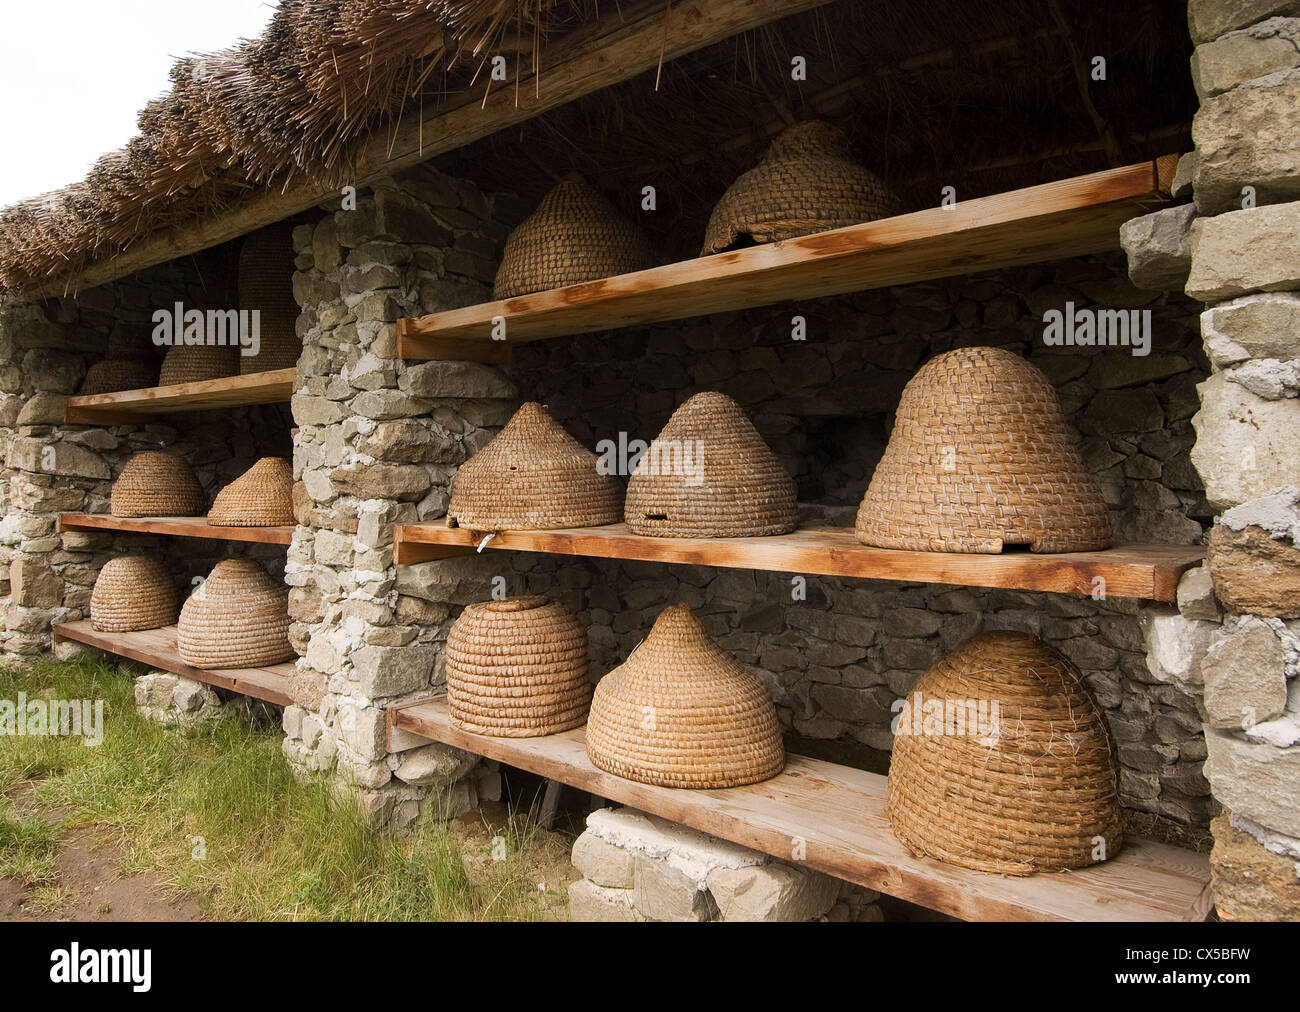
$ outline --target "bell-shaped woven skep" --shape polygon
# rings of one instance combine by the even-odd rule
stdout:
[[[621,516],[623,487],[616,477],[597,473],[597,456],[583,447],[546,413],[540,403],[526,402],[494,438],[459,469],[453,479],[447,517],[449,526],[487,532],[503,530],[556,529],[605,525],[618,522]]]
[[[913,853],[984,872],[1020,875],[1086,867],[1117,854],[1123,842],[1115,760],[1105,719],[1075,666],[1032,634],[990,631],[972,638],[926,672],[916,684],[899,717],[888,777],[888,814],[895,834]]]
[[[179,604],[176,589],[171,576],[161,562],[154,558],[142,556],[122,556],[108,561],[100,571],[93,588],[90,603],[90,619],[93,629],[102,632],[121,632],[153,629],[171,625],[176,621]]]
[[[141,389],[154,386],[157,379],[156,366],[150,361],[119,359],[105,359],[88,367],[78,392],[81,396]]]
[[[292,525],[296,523],[292,502],[293,488],[292,468],[288,461],[277,457],[267,457],[261,459],[242,475],[219,492],[215,497],[207,518],[210,525],[223,526],[271,526]]]
[[[159,378],[159,386],[211,380],[238,375],[240,367],[240,355],[238,346],[174,345],[168,351],[163,361]]]
[[[793,125],[776,137],[761,164],[743,175],[726,191],[710,217],[701,256],[729,249],[787,239],[883,218],[897,213],[898,203],[883,182],[852,160],[846,135],[832,125],[816,120]]]
[[[194,516],[203,513],[207,497],[188,463],[176,454],[157,451],[146,451],[135,455],[127,463],[112,487],[110,499],[110,514],[117,517],[177,516]]]
[[[588,756],[594,765],[619,777],[661,786],[691,788],[721,788],[762,781],[777,775],[784,767],[784,748],[774,705],[762,683],[734,660],[711,639],[686,605],[672,605],[661,613],[649,634],[624,663],[607,674],[596,686],[588,718],[586,738]]]
[[[665,537],[737,537],[774,535],[792,532],[797,522],[796,484],[733,399],[718,392],[701,392],[682,403],[640,459],[629,480],[624,511],[625,522],[635,534]]]
[[[181,610],[177,631],[178,651],[185,662],[196,667],[214,669],[264,666],[288,660],[297,656],[289,640],[288,588],[275,581],[258,562],[248,559],[227,559],[218,563],[207,578],[186,601]]]
[[[494,298],[503,299],[646,269],[655,265],[652,247],[639,228],[620,214],[604,196],[583,181],[564,181],[553,187],[536,208],[507,238],[494,287]]]
[[[1104,549],[1111,544],[1112,530],[1105,502],[1084,466],[1052,385],[1040,370],[1008,350],[975,346],[946,352],[925,363],[903,390],[890,440],[861,504],[856,523],[857,539],[871,546],[921,551],[998,553],[1008,544],[1029,545],[1033,552],[1065,552]]]
[[[279,224],[251,233],[241,247],[238,266],[238,291],[241,311],[260,311],[259,352],[254,355],[239,355],[239,373],[246,374],[295,367],[302,351],[301,339],[296,334],[298,307],[293,295],[292,280],[295,267],[291,232],[288,226]]]
[[[583,724],[592,694],[588,673],[588,643],[586,631],[567,607],[537,595],[473,604],[465,608],[448,633],[445,650],[448,704],[452,723],[467,731],[495,737],[533,737],[557,733]]]

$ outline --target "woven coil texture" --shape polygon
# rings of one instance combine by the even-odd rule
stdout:
[[[696,538],[780,535],[794,530],[797,520],[796,484],[735,401],[720,392],[702,392],[691,397],[678,408],[638,462],[629,480],[623,517],[631,531],[647,536]]]
[[[604,196],[583,181],[563,181],[553,188],[535,209],[508,237],[494,285],[494,298],[503,299],[646,269],[655,265],[653,251],[646,237],[634,223],[622,216]]]
[[[788,239],[887,217],[897,213],[898,202],[882,181],[852,160],[846,136],[836,128],[819,120],[794,125],[776,137],[760,165],[742,175],[727,191],[713,211],[707,226],[702,256],[738,247]]]
[[[290,229],[286,226],[276,225],[251,233],[241,247],[238,266],[238,285],[240,310],[260,310],[259,354],[239,357],[239,373],[246,374],[295,367],[302,351],[301,339],[296,334],[298,307],[293,295],[292,284],[294,257]]]
[[[127,463],[112,487],[110,498],[110,514],[116,517],[193,516],[203,514],[207,497],[188,463],[176,454],[158,451],[147,451],[135,455]]]
[[[93,629],[102,632],[121,632],[153,629],[171,625],[176,621],[179,604],[177,593],[170,574],[161,562],[153,558],[139,555],[114,558],[105,564],[96,578],[90,601],[90,619]]]
[[[260,460],[242,475],[219,492],[214,499],[207,518],[210,525],[223,526],[271,526],[294,525],[296,521],[293,506],[293,486],[292,467],[286,459],[275,457],[267,457]]]
[[[196,667],[209,669],[257,667],[287,661],[296,655],[289,639],[288,588],[275,581],[258,562],[248,559],[228,559],[219,562],[204,582],[191,594],[182,607],[177,630],[178,651],[185,662]]]
[[[1028,545],[1033,552],[1066,552],[1104,549],[1112,543],[1112,528],[1101,492],[1083,465],[1052,384],[1041,371],[1012,352],[977,346],[940,354],[921,368],[903,390],[890,440],[858,511],[856,533],[862,543],[879,547],[921,551],[999,553],[1007,544]]]
[[[141,389],[154,386],[157,379],[156,367],[152,362],[120,359],[106,359],[89,366],[79,389],[79,395],[91,395]]]
[[[607,525],[621,518],[623,489],[617,477],[597,473],[597,456],[583,447],[546,413],[542,405],[531,401],[520,408],[501,431],[481,451],[459,468],[453,479],[447,515],[449,526],[487,532],[503,530],[554,529]]]
[[[1076,669],[1065,657],[1030,634],[988,631],[973,638],[928,670],[915,686],[901,717],[895,738],[888,778],[888,815],[895,834],[913,853],[980,871],[1016,876],[1086,867],[1117,854],[1123,842],[1114,753],[1104,717]],[[938,701],[953,716],[941,722],[933,705],[929,732],[915,705],[919,694],[921,711]],[[980,701],[987,702],[984,719],[971,715]]]
[[[594,693],[586,731],[587,754],[596,767],[626,779],[662,786],[686,788],[720,788],[758,782],[776,776],[784,766],[784,748],[774,705],[762,683],[713,642],[686,605],[672,605],[660,614],[648,636],[623,663],[600,680]]]
[[[238,375],[240,366],[240,355],[238,346],[192,346],[176,345],[169,349],[162,363],[159,385],[169,385],[218,379]]]
[[[498,737],[533,737],[557,733],[583,724],[592,694],[588,678],[588,643],[586,631],[571,612],[562,605],[535,595],[468,605],[447,633],[445,666],[450,717],[454,725],[471,732]]]

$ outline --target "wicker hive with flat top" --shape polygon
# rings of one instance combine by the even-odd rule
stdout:
[[[635,224],[622,216],[604,196],[583,181],[572,180],[559,183],[546,195],[535,210],[508,236],[494,286],[494,299],[504,299],[646,269],[655,265],[650,243]]]
[[[144,556],[122,556],[108,561],[98,574],[92,591],[89,610],[92,628],[101,632],[121,632],[153,629],[171,625],[177,620],[178,596],[170,574],[159,560]]]
[[[1030,634],[988,631],[971,639],[926,672],[916,684],[898,721],[888,777],[888,815],[895,834],[913,853],[980,871],[1017,876],[1086,867],[1117,854],[1122,844],[1117,767],[1105,718],[1075,667],[1065,657]],[[986,704],[982,721],[978,716],[980,703]]]
[[[741,176],[725,193],[710,217],[701,256],[735,248],[778,241],[883,218],[897,213],[897,202],[883,182],[851,159],[847,137],[838,129],[823,121],[798,122],[776,137],[761,164]]]
[[[213,669],[258,667],[286,661],[294,657],[295,652],[289,640],[288,588],[275,581],[259,563],[250,559],[227,559],[218,563],[207,578],[190,596],[182,607],[177,629],[178,650],[185,662],[198,668]]]
[[[634,533],[662,537],[737,537],[778,535],[794,530],[797,520],[796,484],[733,399],[718,392],[705,392],[694,395],[678,408],[638,462],[629,480],[624,510],[625,522]]]
[[[292,467],[286,459],[274,457],[266,457],[261,459],[242,475],[219,492],[214,499],[207,519],[211,526],[273,526],[292,525],[296,523],[293,505],[293,488]]]
[[[453,479],[447,514],[448,525],[479,531],[558,529],[614,524],[621,518],[623,487],[615,476],[598,474],[596,455],[583,447],[546,413],[540,404],[531,402],[524,404],[493,439],[459,469]]]
[[[112,487],[110,499],[110,514],[115,517],[192,516],[202,514],[207,497],[188,463],[175,454],[158,451],[146,451],[135,455],[127,463]]]
[[[533,737],[557,733],[583,724],[592,693],[588,677],[588,644],[586,631],[567,608],[537,595],[468,605],[453,625],[446,640],[446,675],[450,718],[456,726],[471,732],[498,737]]]
[[[593,764],[611,774],[643,783],[682,788],[722,788],[758,782],[776,776],[784,766],[782,736],[773,702],[759,679],[744,669],[712,640],[686,605],[674,605],[662,611],[648,636],[623,663],[601,679],[594,692],[586,732],[587,753]]]
[[[174,345],[168,351],[163,361],[159,378],[159,385],[170,385],[211,380],[238,375],[240,366],[240,352],[237,346],[196,346]]]
[[[970,347],[944,353],[925,363],[904,389],[889,442],[862,501],[856,523],[857,539],[870,546],[917,551],[999,553],[1007,545],[1028,545],[1033,552],[1097,551],[1111,545],[1112,531],[1106,505],[1097,486],[1084,467],[1052,384],[1041,371],[1012,352],[990,347]]]
[[[290,228],[281,223],[253,232],[245,239],[240,251],[238,266],[238,292],[241,311],[260,310],[259,349],[257,355],[239,355],[239,373],[248,374],[295,367],[302,352],[301,340],[296,333],[298,307],[293,295],[294,256]]]

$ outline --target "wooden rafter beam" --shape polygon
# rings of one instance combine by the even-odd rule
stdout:
[[[833,0],[645,0],[572,33],[540,53],[538,74],[528,72],[490,89],[481,76],[472,92],[461,94],[424,117],[407,117],[396,130],[375,138],[359,156],[353,185],[360,186],[458,148],[614,84],[631,79],[658,66],[770,22],[829,4]],[[148,236],[113,257],[98,260],[69,275],[57,277],[22,294],[25,301],[71,293],[80,288],[91,287],[230,240],[320,204],[338,195],[334,187],[304,182],[283,190],[264,190],[210,218]]]

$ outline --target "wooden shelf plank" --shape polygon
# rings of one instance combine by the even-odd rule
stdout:
[[[506,341],[519,342],[684,318],[799,299],[808,299],[1119,249],[1118,228],[1124,221],[1165,204],[1177,158],[1169,156],[1160,159],[844,228],[552,290],[399,321],[398,354],[407,359],[454,358],[464,353],[465,340],[492,341],[494,320],[504,318]]]
[[[493,536],[485,550],[508,550],[563,555],[776,571],[797,574],[833,576],[1092,595],[1097,577],[1105,580],[1105,596],[1173,602],[1179,575],[1205,558],[1201,546],[1128,545],[1101,551],[1046,555],[1018,552],[991,555],[900,551],[864,546],[848,528],[810,527],[782,536],[723,539],[658,538],[634,534],[622,523],[602,527],[547,531],[506,531]],[[412,564],[474,553],[484,535],[435,523],[395,525],[394,541],[397,564]]]
[[[296,384],[296,367],[232,377],[102,394],[74,396],[67,399],[65,421],[72,424],[131,424],[159,414],[228,408],[239,406],[289,402]]]
[[[209,525],[203,517],[161,517],[123,518],[99,514],[65,513],[59,517],[59,531],[88,531],[103,530],[201,538],[230,541],[287,545],[291,544],[295,526],[238,527]]]
[[[88,620],[54,625],[54,640],[72,640],[210,685],[236,692],[282,706],[290,705],[293,701],[288,691],[289,681],[295,670],[295,665],[292,661],[266,667],[238,669],[201,669],[190,666],[180,657],[177,647],[175,626],[143,631],[115,633],[96,632]]]
[[[1208,861],[1204,856],[1148,840],[1129,840],[1115,859],[1085,870],[1018,878],[984,874],[913,856],[891,833],[886,813],[886,777],[806,757],[789,756],[784,773],[762,784],[708,791],[656,787],[618,778],[595,768],[586,757],[584,728],[545,737],[521,739],[492,738],[461,731],[450,724],[445,697],[389,710],[389,729],[458,747],[786,860],[802,839],[806,866],[966,920],[1203,921],[1210,909]]]

